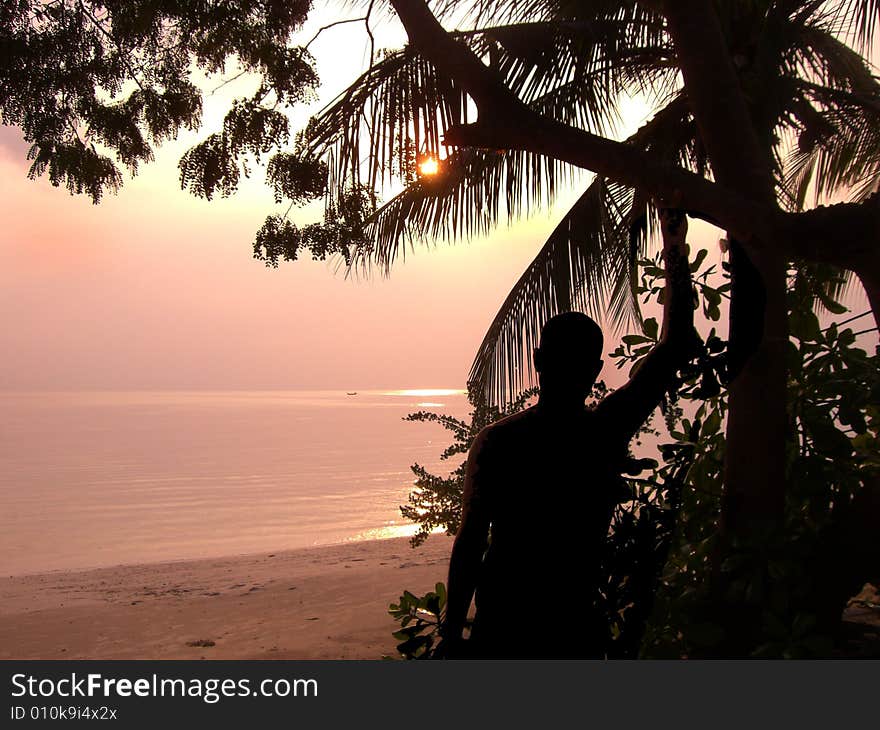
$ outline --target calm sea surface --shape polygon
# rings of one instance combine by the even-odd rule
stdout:
[[[446,473],[454,464],[440,462],[439,455],[451,440],[438,425],[403,422],[402,417],[415,410],[432,410],[462,416],[469,410],[464,395],[457,391],[362,391],[355,395],[334,391],[250,392],[0,393],[0,575],[51,570],[239,554],[410,534],[411,528],[398,512],[413,482],[409,466],[415,461]]]

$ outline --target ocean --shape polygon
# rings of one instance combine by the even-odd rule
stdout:
[[[438,459],[452,438],[435,424],[404,422],[403,416],[417,410],[433,410],[462,417],[469,411],[465,395],[459,390],[345,391],[0,393],[0,574],[6,575],[263,552],[411,534],[415,528],[398,513],[412,486],[414,461],[445,474],[457,464]]]

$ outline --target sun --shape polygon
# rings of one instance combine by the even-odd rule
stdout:
[[[421,161],[418,167],[419,173],[424,176],[433,176],[438,174],[440,167],[439,162],[435,157],[428,156]]]

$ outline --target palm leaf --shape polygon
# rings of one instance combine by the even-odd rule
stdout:
[[[519,279],[499,309],[480,345],[469,375],[472,385],[483,392],[490,403],[504,403],[534,381],[530,353],[537,345],[541,327],[548,318],[560,312],[579,309],[598,319],[605,319],[620,327],[641,319],[635,294],[636,259],[645,253],[653,233],[653,211],[645,199],[634,191],[597,177],[551,234],[536,257]],[[686,101],[680,94],[631,138],[628,142],[681,161],[691,168],[703,164],[703,157],[693,148],[694,132]]]
[[[332,197],[339,197],[351,186],[368,185],[374,189],[384,183],[393,183],[395,176],[407,180],[413,178],[416,153],[439,155],[441,130],[466,120],[466,102],[464,93],[454,82],[439,74],[410,48],[406,48],[387,54],[312,120],[302,134],[301,143],[309,155],[327,158],[329,165],[328,189]]]
[[[513,287],[490,326],[479,349],[469,376],[469,382],[485,393],[490,403],[502,403],[524,389],[533,379],[530,352],[537,344],[543,322],[555,314],[580,307],[600,319],[598,303],[606,299],[613,287],[612,278],[622,270],[621,260],[628,248],[628,232],[624,223],[633,192],[597,177],[555,229],[538,255]]]
[[[791,198],[793,210],[803,210],[807,196],[812,192],[814,204],[825,202],[844,191],[850,200],[863,200],[877,189],[880,179],[880,127],[877,123],[880,106],[880,92],[867,96],[801,82],[802,100],[808,113],[796,106],[795,114],[800,133],[797,144],[792,146],[785,162],[784,186]]]
[[[504,216],[511,219],[532,213],[538,207],[552,205],[560,186],[570,184],[578,173],[575,169],[554,159],[520,151],[498,151],[469,149],[456,152],[443,161],[443,172],[434,179],[415,180],[366,220],[364,235],[369,244],[354,251],[352,263],[366,272],[372,264],[378,265],[387,273],[398,256],[405,256],[406,247],[432,240],[461,240],[488,233]]]
[[[467,121],[468,105],[463,91],[408,47],[385,55],[309,123],[301,140],[310,155],[325,157],[330,164],[329,191],[337,198],[350,186],[392,184],[396,178],[408,183],[413,180],[417,155],[440,155],[442,130]],[[668,59],[671,50],[660,45],[628,52],[620,41],[608,42],[627,30],[619,21],[609,21],[605,27],[585,29],[582,24],[530,23],[453,33],[481,56],[489,56],[505,83],[535,110],[567,123],[588,127],[606,135],[614,130],[618,95],[635,86],[643,88],[672,83],[677,71]]]
[[[871,93],[876,87],[876,78],[864,57],[837,37],[826,22],[811,22],[797,29],[793,37],[796,41],[790,50],[793,62],[801,77],[833,89],[846,89],[858,93]]]
[[[341,197],[347,189],[365,184],[372,189],[379,182],[391,182],[392,167],[405,184],[405,189],[368,218],[365,239],[368,243],[354,252],[353,262],[365,270],[374,262],[386,271],[401,252],[401,245],[437,238],[465,238],[487,232],[505,213],[509,221],[553,202],[559,183],[570,182],[575,174],[570,166],[526,152],[470,150],[455,151],[444,162],[444,176],[432,181],[421,180],[414,174],[416,151],[419,147],[434,155],[440,144],[439,130],[466,111],[461,92],[437,75],[411,50],[405,49],[386,55],[312,121],[303,136],[309,153],[329,159],[331,200]],[[618,97],[635,82],[646,88],[655,84],[667,94],[675,79],[675,67],[663,61],[669,49],[650,48],[608,59],[596,50],[598,34],[570,24],[531,23],[459,33],[478,53],[491,55],[509,85],[537,111],[568,123],[605,129],[614,124]],[[598,58],[597,68],[588,69],[583,58]]]
[[[845,31],[856,43],[859,51],[866,53],[871,51],[875,34],[880,18],[880,0],[840,0],[829,11],[844,27]]]

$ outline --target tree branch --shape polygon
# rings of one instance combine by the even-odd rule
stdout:
[[[121,56],[122,63],[128,70],[132,79],[142,91],[145,87],[138,78],[134,68],[126,57],[127,52],[123,48],[118,41],[104,26],[102,22],[93,15],[81,0],[79,0],[78,4],[81,10],[95,28],[111,42],[115,45]]]
[[[473,98],[478,110],[477,123],[448,128],[444,140],[448,145],[526,150],[562,160],[641,190],[673,206],[699,211],[743,238],[769,233],[770,222],[767,208],[679,167],[670,165],[656,156],[623,143],[611,140],[545,117],[531,110],[487,67],[465,46],[445,31],[422,0],[390,0],[407,31],[411,44],[443,74],[454,79]],[[743,230],[744,221],[748,221],[748,230]]]
[[[306,50],[314,43],[323,32],[331,29],[340,25],[352,23],[368,22],[369,18],[369,14],[363,16],[335,21],[325,25],[318,29],[314,36],[302,47]]]

